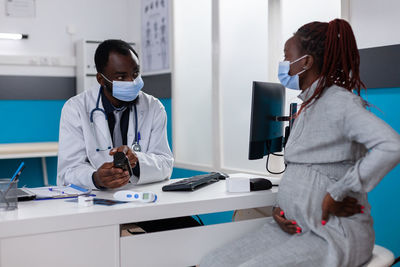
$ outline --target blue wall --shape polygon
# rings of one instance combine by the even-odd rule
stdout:
[[[376,234],[376,243],[386,247],[389,249],[398,257],[400,256],[400,231],[397,224],[400,222],[400,202],[399,198],[400,190],[400,166],[398,166],[390,172],[368,195],[370,203],[372,207],[372,215],[374,219],[374,227]],[[400,102],[400,88],[385,88],[383,89],[368,89],[367,93],[363,95],[366,100],[380,109],[372,108],[371,111],[390,125],[400,134],[400,112],[398,107]]]
[[[0,114],[2,114],[3,127],[0,133],[0,143],[25,142],[58,141],[59,118],[64,101],[2,101],[0,103]],[[398,196],[400,192],[400,165],[393,169],[369,195],[369,199],[372,206],[372,213],[375,222],[374,226],[376,233],[376,243],[384,246],[393,251],[396,256],[400,256],[400,233],[397,224],[400,220],[400,213]],[[397,107],[400,102],[400,88],[387,88],[385,89],[369,89],[366,98],[370,103],[377,106],[380,110],[373,108],[373,112],[393,127],[396,131],[400,133],[400,112]],[[42,172],[40,159],[24,159],[26,168],[21,176],[20,186],[26,185],[33,187],[42,185]],[[21,160],[0,160],[0,177],[7,177],[11,176]],[[207,224],[230,221],[232,212],[201,215],[202,220]],[[54,185],[56,181],[56,157],[47,158],[49,182]],[[168,137],[171,146],[172,144],[171,99],[161,99],[168,114]],[[185,177],[201,174],[201,172],[174,168],[172,178]]]
[[[65,102],[64,100],[2,100],[0,103],[0,113],[2,116],[2,129],[0,133],[0,143],[38,142],[54,141],[58,141],[59,121],[62,107]],[[29,158],[31,159],[20,159],[0,160],[0,177],[10,177],[18,166],[22,160],[25,162],[26,166],[20,177],[19,186],[37,187],[43,185],[41,162],[41,158]],[[56,184],[56,175],[57,157],[48,157],[46,161],[48,168],[49,183]]]
[[[0,137],[0,143],[34,142],[54,141],[58,141],[59,121],[62,107],[66,101],[62,100],[2,100],[0,103],[0,113],[2,116],[3,125]]]

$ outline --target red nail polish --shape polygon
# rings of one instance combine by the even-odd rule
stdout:
[[[298,234],[302,232],[298,230],[295,232],[298,233]]]
[[[295,225],[298,223],[296,221],[292,221],[292,224]]]
[[[280,211],[280,216],[283,216],[284,214],[284,212],[282,211]]]
[[[361,213],[364,213],[363,209],[362,211],[361,209]]]
[[[300,231],[301,233],[301,228],[299,227],[297,227],[297,231]]]
[[[327,223],[325,222],[327,221],[323,220],[321,221],[322,225],[325,225]]]
[[[361,205],[361,209],[364,209],[366,207],[362,206]]]

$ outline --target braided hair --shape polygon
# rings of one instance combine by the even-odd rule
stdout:
[[[332,86],[334,84],[342,87],[350,91],[356,90],[359,96],[361,88],[366,88],[361,80],[359,71],[360,59],[356,41],[351,27],[349,23],[342,19],[335,19],[328,23],[318,22],[312,22],[304,25],[293,35],[299,39],[300,50],[306,54],[312,55],[318,67],[319,73],[319,80],[316,89],[311,97],[304,101],[299,112],[308,107],[314,100],[319,98],[323,92],[325,88]]]

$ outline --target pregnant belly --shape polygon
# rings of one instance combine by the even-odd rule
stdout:
[[[313,170],[310,166],[304,165],[296,165],[292,166],[288,165],[279,187],[277,203],[280,208],[285,212],[285,216],[287,219],[294,220],[302,227],[306,227],[307,224],[320,222],[322,212],[321,207],[323,199],[327,193],[326,188],[331,182],[328,177],[325,176],[320,173]]]

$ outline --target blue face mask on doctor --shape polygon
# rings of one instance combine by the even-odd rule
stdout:
[[[282,85],[290,89],[299,90],[301,89],[299,83],[299,75],[306,71],[308,69],[304,69],[298,73],[294,75],[293,76],[289,75],[290,67],[290,65],[295,63],[309,55],[305,55],[291,62],[287,61],[285,61],[279,62],[278,75],[278,77]]]
[[[111,81],[108,79],[102,74],[101,74],[104,79],[111,83],[112,83],[112,95],[117,99],[123,101],[128,102],[132,101],[136,99],[140,91],[143,87],[144,83],[140,75],[135,79],[132,81]]]

